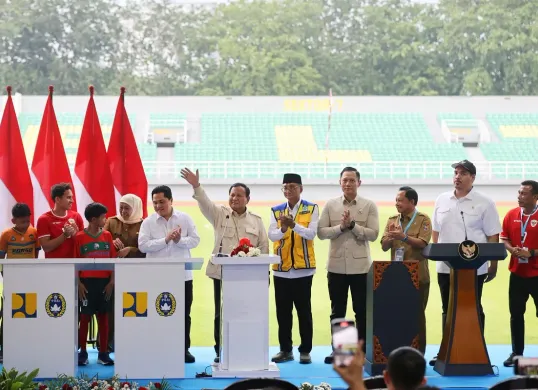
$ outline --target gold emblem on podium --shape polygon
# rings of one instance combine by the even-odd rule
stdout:
[[[479,255],[479,250],[478,246],[474,241],[470,240],[466,240],[459,244],[458,251],[459,256],[465,260],[470,261],[475,260]]]

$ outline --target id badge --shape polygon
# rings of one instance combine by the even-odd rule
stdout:
[[[528,258],[518,258],[518,263],[521,264],[528,264],[529,260]],[[526,251],[529,249],[525,248],[521,248]]]
[[[397,248],[395,252],[395,261],[402,262],[404,259],[404,255],[405,249],[401,247],[399,248]]]

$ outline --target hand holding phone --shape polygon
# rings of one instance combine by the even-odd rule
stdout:
[[[340,319],[331,320],[332,332],[332,338],[334,362],[336,366],[349,366],[357,351],[358,345],[358,331],[353,320]]]

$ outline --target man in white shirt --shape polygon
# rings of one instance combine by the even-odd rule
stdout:
[[[467,159],[451,165],[454,169],[454,191],[445,192],[438,197],[435,203],[432,221],[432,243],[460,243],[467,239],[471,240],[477,243],[498,243],[500,233],[502,229],[499,216],[494,201],[489,197],[473,188],[476,175],[476,166]],[[440,289],[442,302],[442,326],[444,331],[448,307],[450,290],[450,269],[444,262],[435,262],[438,274],[438,284]],[[477,293],[480,301],[484,282],[489,282],[495,278],[497,271],[497,260],[485,264],[477,270],[478,278],[478,284]],[[481,303],[480,312],[482,333],[484,329],[485,317]],[[430,361],[430,365],[435,365],[437,357]]]
[[[299,328],[301,343],[299,347],[300,363],[310,365],[313,336],[313,325],[311,303],[311,292],[313,277],[316,270],[316,264],[314,250],[314,239],[316,235],[319,218],[319,209],[317,205],[306,201],[300,197],[303,190],[301,175],[291,173],[284,174],[282,191],[288,201],[271,208],[270,223],[268,235],[273,244],[273,252],[281,257],[282,263],[273,265],[276,312],[278,324],[278,331],[280,350],[271,360],[276,363],[283,363],[294,359],[293,352],[292,330],[293,324],[293,306],[295,305],[299,322]]]
[[[191,258],[190,249],[197,247],[200,241],[193,219],[185,213],[172,208],[173,201],[171,189],[167,186],[156,186],[152,192],[152,199],[155,212],[142,222],[139,234],[139,250],[146,254],[146,258]],[[195,363],[195,357],[189,352],[191,320],[190,313],[193,300],[193,278],[192,271],[185,270],[185,363]]]

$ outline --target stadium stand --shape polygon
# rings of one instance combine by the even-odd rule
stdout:
[[[243,177],[272,179],[292,170],[314,178],[320,178],[337,175],[345,165],[358,166],[364,178],[386,179],[395,178],[450,178],[453,171],[447,163],[467,158],[467,152],[460,142],[435,142],[422,114],[413,112],[375,113],[336,113],[332,115],[328,150],[326,150],[328,117],[325,112],[229,113],[201,113],[201,131],[199,141],[185,143],[183,138],[175,143],[173,166],[166,173],[179,178],[179,166],[199,166],[202,175],[211,178]],[[526,113],[497,114],[492,112],[486,118],[500,142],[482,143],[480,149],[488,161],[493,162],[491,169],[494,176],[518,178],[529,174],[523,163],[537,160],[534,151],[538,145],[538,114]],[[59,112],[57,117],[69,163],[75,162],[84,117],[84,113],[69,113]],[[29,162],[35,149],[42,113],[20,113],[19,124]],[[185,128],[186,113],[151,113],[147,132],[166,132]],[[462,112],[440,112],[436,117],[439,124],[443,124],[456,135],[477,127],[473,114]],[[149,177],[157,175],[158,150],[156,143],[138,142],[139,151]],[[113,120],[113,114],[99,114],[105,142],[108,146]],[[408,161],[418,162],[413,166],[408,165]],[[134,129],[135,118],[131,116]]]
[[[415,113],[392,113],[388,114],[366,113],[339,113],[332,116],[329,144],[329,150],[325,151],[327,128],[327,115],[323,113],[212,113],[202,115],[200,144],[177,144],[175,152],[175,161],[189,162],[212,161],[231,162],[230,166],[215,166],[203,174],[213,177],[223,177],[225,171],[231,176],[272,178],[290,170],[306,173],[311,177],[321,177],[338,174],[344,166],[358,163],[365,177],[385,178],[394,177],[439,177],[439,166],[432,169],[426,164],[410,170],[404,166],[399,167],[393,163],[411,160],[427,162],[462,160],[467,155],[460,144],[435,144],[422,115]],[[263,170],[256,163],[260,161],[282,163]],[[252,166],[234,166],[233,162],[252,161]],[[403,150],[422,150],[418,153],[402,153]],[[452,175],[451,170],[447,170],[446,175]],[[326,167],[325,160],[330,161]]]
[[[57,113],[56,115],[66,154],[68,163],[72,164],[76,161],[76,156],[84,119],[84,113]],[[18,118],[26,154],[28,161],[31,161],[37,140],[39,129],[41,124],[42,114],[35,114],[21,113]],[[107,147],[110,138],[114,116],[111,114],[101,114],[99,118],[105,144]],[[132,122],[135,118],[130,116]]]
[[[504,177],[513,178],[519,178],[528,176],[530,172],[526,171],[523,164],[516,163],[507,165],[505,162],[511,162],[516,161],[527,162],[536,161],[536,150],[538,146],[538,114],[532,113],[489,113],[486,117],[491,127],[498,137],[501,142],[485,144],[481,145],[481,150],[488,161],[495,162],[504,162],[498,164],[492,163],[492,171]]]

